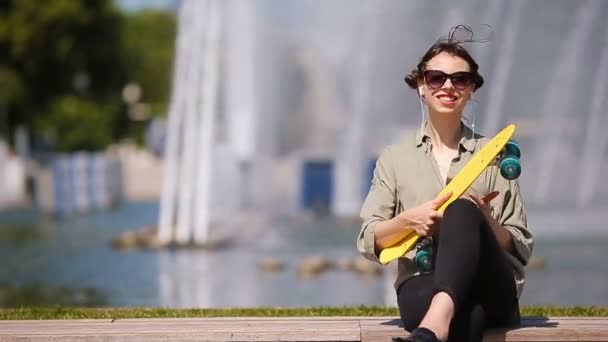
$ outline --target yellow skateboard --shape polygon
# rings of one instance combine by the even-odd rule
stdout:
[[[500,171],[502,176],[507,179],[516,179],[521,174],[521,166],[519,162],[520,152],[518,145],[511,139],[515,132],[515,125],[510,124],[500,132],[476,153],[471,159],[459,172],[445,188],[437,195],[438,197],[447,193],[452,192],[451,196],[437,211],[443,213],[447,206],[460,197],[486,168],[496,160],[497,156],[503,152],[500,164]],[[399,258],[412,249],[420,237],[413,229],[409,234],[393,245],[385,248],[380,252],[379,259],[382,264],[387,264],[392,261]]]

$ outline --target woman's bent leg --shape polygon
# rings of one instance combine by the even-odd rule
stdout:
[[[398,303],[405,328],[410,331],[418,326],[426,314],[434,295],[440,292],[446,292],[454,302],[454,316],[450,325],[449,341],[480,340],[486,320],[493,325],[505,325],[513,322],[514,313],[518,310],[518,306],[513,272],[496,240],[493,232],[476,206],[468,200],[457,200],[446,210],[439,234],[434,274],[413,277],[402,285],[398,291]]]
[[[433,289],[434,281],[432,273],[424,275],[412,277],[399,288],[397,294],[400,315],[406,330],[411,332],[418,326],[425,315],[428,309],[434,293]],[[477,340],[477,336],[481,336],[485,320],[485,314],[479,305],[472,302],[465,304],[452,320],[450,327],[449,341],[472,341]]]
[[[397,292],[397,297],[400,315],[406,330],[411,331],[417,327],[428,310],[433,294],[433,287],[434,281],[432,273],[419,276],[415,276],[407,280],[404,284],[400,286]]]
[[[439,234],[439,240],[435,268],[435,292],[446,291],[454,301],[456,313],[462,304],[473,300],[481,304],[490,321],[500,324],[507,324],[512,319],[514,311],[518,309],[517,296],[513,271],[496,239],[494,233],[481,212],[473,203],[467,200],[462,199],[454,202],[446,210]]]

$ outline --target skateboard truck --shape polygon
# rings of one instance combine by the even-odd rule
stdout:
[[[496,165],[499,166],[501,176],[508,180],[512,180],[516,179],[520,176],[521,172],[521,165],[520,160],[521,152],[518,144],[513,140],[509,140],[505,146],[503,150],[499,155],[496,161]]]
[[[432,268],[433,250],[433,242],[431,237],[426,237],[419,240],[416,244],[416,251],[415,255],[414,260],[416,264],[421,271],[422,274],[431,272],[433,267]]]

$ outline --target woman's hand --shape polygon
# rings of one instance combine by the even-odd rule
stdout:
[[[491,215],[490,209],[490,205],[489,205],[492,200],[498,196],[499,191],[493,191],[488,194],[484,196],[472,193],[463,194],[463,198],[467,199],[473,202],[481,211],[486,219],[486,220],[490,221]]]
[[[494,191],[484,196],[468,193],[462,197],[470,200],[479,207],[486,219],[486,220],[494,233],[499,244],[503,250],[510,252],[513,248],[511,233],[506,229],[491,215],[489,203],[500,193],[498,191]]]
[[[433,235],[442,219],[442,214],[436,210],[447,201],[451,197],[452,193],[450,192],[420,205],[404,211],[397,216],[403,228],[413,228],[419,236],[426,236]]]

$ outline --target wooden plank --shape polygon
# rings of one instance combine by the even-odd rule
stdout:
[[[229,320],[211,320],[201,319],[194,321],[190,320],[180,321],[144,320],[136,322],[129,320],[118,320],[113,322],[105,320],[95,321],[68,321],[62,320],[54,321],[50,320],[44,321],[0,321],[3,332],[32,331],[38,331],[42,329],[46,331],[78,329],[85,327],[92,331],[115,331],[119,330],[140,331],[161,331],[177,329],[184,331],[199,330],[203,327],[208,331],[267,331],[271,329],[310,330],[310,328],[336,330],[348,330],[354,327],[358,328],[358,319],[336,321],[332,320],[284,320],[262,319],[233,321]]]
[[[190,318],[168,319],[128,319],[112,321],[107,319],[97,320],[49,320],[27,321],[0,321],[0,341],[121,341],[125,340],[170,341],[389,341],[392,336],[406,336],[399,319],[395,317],[295,317],[273,318]],[[516,328],[488,330],[483,341],[608,341],[608,318],[574,318],[556,317],[554,318],[530,318],[522,320],[522,325]]]
[[[553,318],[530,318],[522,320],[521,326],[517,328],[507,329],[495,329],[487,332],[486,337],[487,341],[546,341],[608,341],[608,318],[595,317],[585,318],[555,317]]]
[[[484,341],[492,342],[513,341],[608,341],[608,318],[597,317],[583,318],[571,318],[558,317],[554,318],[536,318],[524,319],[520,327],[508,329],[496,329],[488,330],[484,336]],[[389,341],[392,336],[407,336],[407,333],[399,325],[399,321],[393,318],[387,317],[381,318],[369,318],[361,320],[361,331],[362,341]]]
[[[217,319],[197,318],[199,319],[129,319],[112,321],[108,320],[58,320],[36,321],[0,321],[0,340],[5,341],[77,341],[87,340],[118,341],[128,339],[137,339],[154,341],[159,340],[204,341],[360,341],[360,332],[359,323],[356,319],[346,320],[317,319],[313,318],[303,319],[246,318],[234,320],[229,318]]]
[[[361,341],[369,342],[384,341],[391,341],[390,337],[399,336],[405,337],[407,335],[404,329],[401,325],[401,320],[394,317],[380,317],[378,318],[373,318],[361,319],[360,323],[361,329]]]

